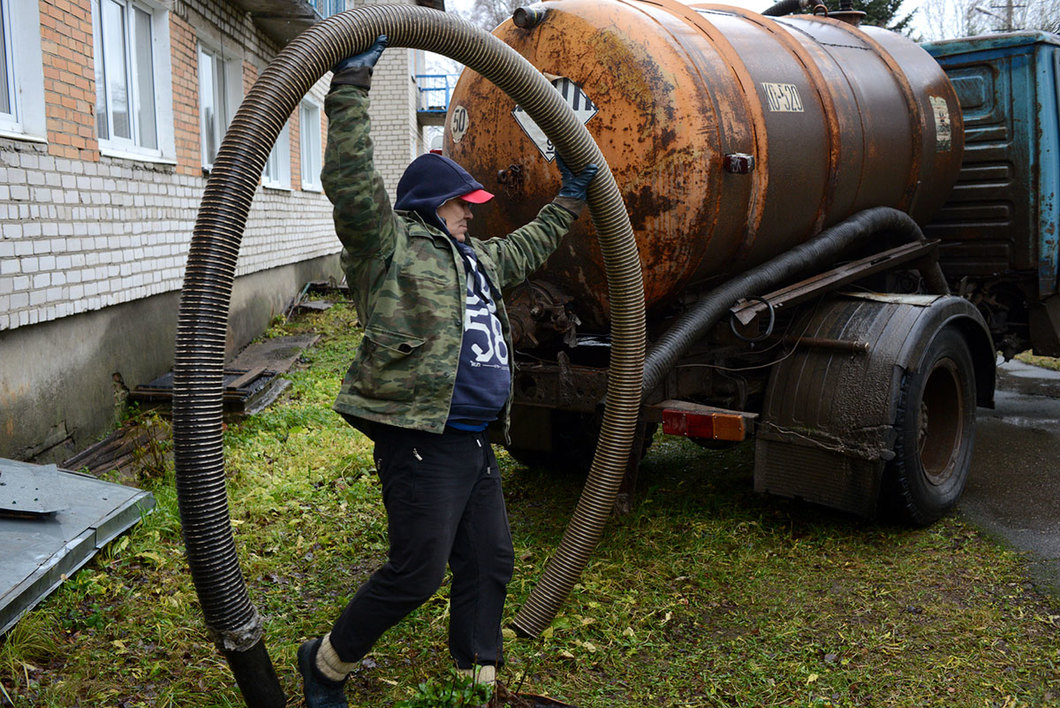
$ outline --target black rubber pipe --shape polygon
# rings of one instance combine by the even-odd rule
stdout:
[[[895,242],[906,243],[925,239],[921,229],[908,214],[890,207],[878,207],[859,212],[848,219],[823,231],[815,237],[736,277],[702,297],[673,324],[653,345],[646,358],[644,370],[643,392],[645,396],[655,389],[680,358],[716,324],[736,301],[761,294],[791,280],[811,268],[832,262],[847,249],[882,234],[888,234]],[[922,274],[929,288],[940,294],[946,294],[948,289],[943,273],[936,262]]]
[[[391,47],[410,47],[446,55],[490,79],[529,113],[576,172],[592,161],[601,168],[588,189],[588,204],[604,258],[612,313],[612,344],[607,405],[597,451],[579,504],[558,550],[516,620],[517,630],[535,636],[547,626],[580,574],[601,535],[624,472],[639,411],[644,351],[644,294],[635,240],[618,188],[599,148],[558,92],[533,66],[500,40],[454,16],[423,7],[379,5],[341,13],[315,25],[295,39],[270,63],[243,101],[221,145],[203,196],[193,233],[181,295],[174,366],[173,425],[177,493],[188,562],[209,633],[225,655],[249,706],[269,708],[286,703],[263,641],[262,620],[250,600],[238,562],[227,503],[222,434],[223,369],[230,299],[243,230],[268,154],[289,115],[314,83],[341,59],[366,49],[379,34],[388,35]]]

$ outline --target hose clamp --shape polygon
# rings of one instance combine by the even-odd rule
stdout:
[[[251,607],[253,614],[250,620],[238,627],[226,630],[222,630],[208,626],[207,630],[211,638],[217,647],[224,652],[230,652],[243,653],[248,651],[263,638],[263,624],[259,613],[256,608]]]
[[[742,334],[737,330],[735,313],[730,315],[730,328],[732,332],[739,340],[750,343],[758,343],[768,338],[773,333],[775,322],[775,309],[772,303],[768,300],[758,296],[745,298],[750,302],[759,302],[765,305],[768,309],[769,317],[765,332],[753,337],[748,337]]]

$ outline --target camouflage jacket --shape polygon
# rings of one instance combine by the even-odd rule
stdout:
[[[448,234],[424,222],[416,212],[393,211],[379,173],[375,170],[369,128],[367,90],[344,85],[331,91],[324,104],[330,127],[321,178],[327,195],[333,204],[336,233],[343,244],[342,265],[365,336],[345,376],[333,409],[350,417],[437,433],[443,432],[450,408],[462,340],[466,287],[466,277],[462,259]],[[524,280],[554,252],[576,215],[555,203],[544,206],[535,220],[503,238],[468,239],[491,283],[501,290]],[[503,304],[498,297],[498,313],[508,350],[512,351],[509,321]],[[511,397],[504,411],[505,433]]]

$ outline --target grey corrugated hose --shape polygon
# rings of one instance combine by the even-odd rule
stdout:
[[[600,441],[581,499],[558,549],[515,621],[517,632],[534,637],[546,628],[575,583],[602,534],[624,472],[639,411],[645,341],[643,285],[634,237],[618,188],[596,143],[548,81],[521,56],[491,35],[451,15],[419,6],[372,6],[342,13],[315,25],[291,42],[262,73],[234,118],[217,155],[196,220],[181,295],[174,370],[173,422],[178,499],[188,562],[209,633],[227,658],[248,706],[284,706],[285,698],[263,642],[262,620],[250,600],[236,554],[226,495],[222,433],[223,364],[232,285],[241,241],[251,203],[270,150],[286,120],[313,84],[341,59],[366,49],[378,35],[387,34],[390,46],[415,48],[446,55],[483,75],[512,97],[537,122],[575,173],[591,162],[601,167],[589,188],[589,208],[605,260],[612,316],[612,349],[606,407]]]

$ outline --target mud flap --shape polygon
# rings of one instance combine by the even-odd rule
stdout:
[[[903,373],[916,366],[937,331],[953,323],[963,332],[976,361],[976,380],[981,381],[979,405],[993,403],[993,348],[986,326],[975,307],[965,300],[952,296],[848,295],[826,300],[796,320],[788,334],[800,341],[795,352],[772,369],[756,437],[755,490],[816,503],[871,519],[876,516],[881,482],[887,462],[894,458],[895,420]]]

